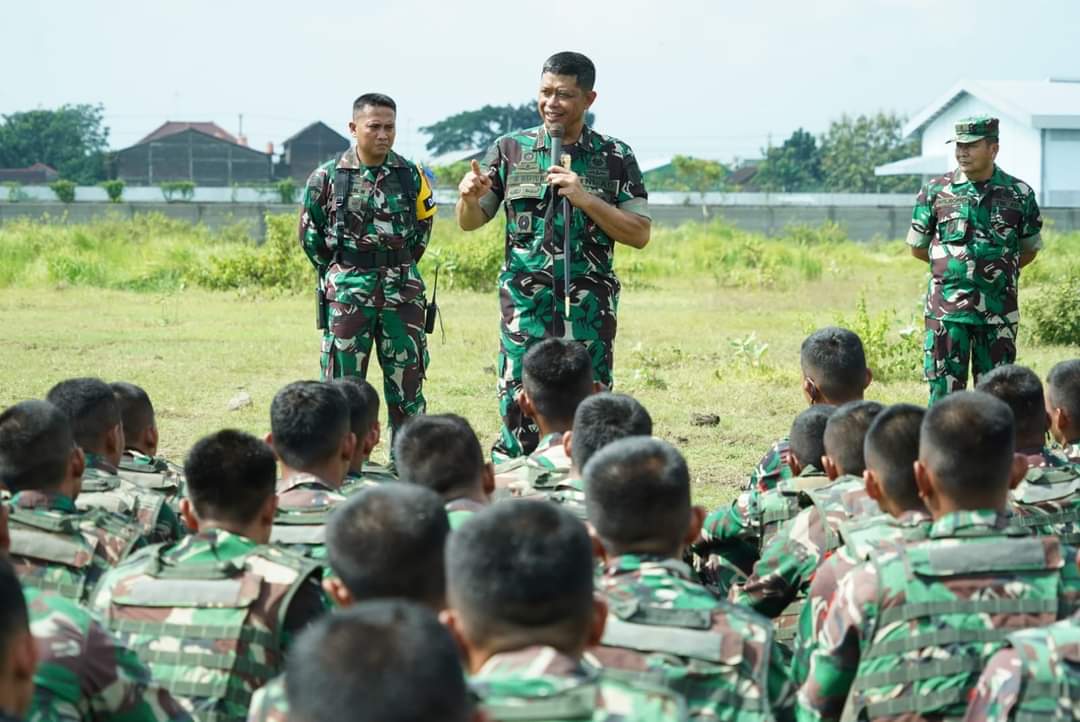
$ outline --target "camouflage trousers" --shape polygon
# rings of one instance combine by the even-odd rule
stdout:
[[[517,395],[522,386],[522,365],[525,354],[531,347],[545,339],[510,331],[503,324],[500,335],[500,349],[497,360],[499,409],[503,425],[498,439],[492,449],[492,457],[497,461],[532,453],[539,442],[539,428],[533,420],[523,414],[517,402]],[[592,362],[594,379],[608,389],[612,387],[613,347],[614,339],[579,340],[588,351]]]
[[[383,374],[384,398],[392,431],[396,431],[408,416],[423,414],[427,408],[422,388],[429,360],[424,326],[425,301],[422,295],[406,303],[381,308],[334,302],[330,303],[328,329],[324,332],[320,362],[323,380],[351,375],[366,378],[371,351],[374,345]]]
[[[926,317],[925,322],[926,328],[924,344],[924,372],[930,388],[930,405],[952,392],[963,390],[967,385],[969,363],[976,385],[983,374],[998,366],[1013,363],[1016,357],[1015,341],[1017,332],[1017,324],[970,324],[947,321]]]

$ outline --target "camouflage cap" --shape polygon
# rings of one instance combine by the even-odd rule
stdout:
[[[997,138],[999,134],[999,119],[984,115],[962,118],[955,125],[955,137],[947,142],[971,143],[986,138]]]

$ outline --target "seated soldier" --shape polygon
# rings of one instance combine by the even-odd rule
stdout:
[[[0,414],[0,481],[13,495],[8,503],[12,562],[25,586],[57,593],[78,602],[86,600],[105,571],[114,566],[142,541],[140,527],[122,517],[100,509],[81,511],[75,507],[84,466],[82,450],[76,446],[68,417],[48,401],[30,400],[12,406]]]
[[[1057,363],[1049,372],[1046,385],[1046,400],[1047,410],[1050,416],[1050,431],[1055,441],[1061,446],[1066,457],[1076,463],[1080,463],[1080,359],[1072,359]]]
[[[864,392],[872,380],[872,373],[866,364],[864,349],[860,338],[852,331],[836,327],[827,327],[814,332],[803,341],[800,351],[803,396],[809,405],[826,404],[836,406],[863,399]],[[750,474],[747,490],[768,491],[782,481],[799,475],[790,464],[790,438],[782,438],[773,445]]]
[[[19,580],[8,562],[0,557],[0,722],[20,722],[30,707],[34,691],[34,677],[37,660],[35,641],[30,630],[27,606]]]
[[[167,502],[176,511],[183,493],[183,483],[182,468],[157,455],[159,438],[154,409],[148,394],[139,386],[125,382],[115,382],[110,385],[119,404],[126,448],[118,465],[119,475],[144,489],[164,495]]]
[[[1016,452],[1024,456],[1027,463],[1027,471],[1022,482],[1011,492],[1013,507],[1017,514],[1016,524],[1035,529],[1038,533],[1054,534],[1067,544],[1080,544],[1080,466],[1074,464],[1059,452],[1051,450],[1045,444],[1049,423],[1043,388],[1038,376],[1031,369],[1016,365],[1005,365],[996,368],[981,377],[976,389],[990,394],[1005,402],[1013,412],[1016,435]]]
[[[166,505],[164,496],[143,489],[118,475],[118,465],[121,461],[125,445],[119,405],[111,388],[105,382],[95,378],[75,378],[58,383],[47,393],[47,399],[68,416],[75,441],[85,453],[85,465],[80,492],[75,503],[82,509],[101,508],[124,516],[138,523],[148,543],[176,541],[185,533],[175,513]]]
[[[285,654],[294,634],[326,610],[318,567],[312,562],[268,543],[274,518],[276,466],[272,451],[261,441],[242,431],[224,430],[197,441],[184,464],[189,496],[181,501],[182,515],[194,533],[176,544],[148,547],[105,575],[94,594],[92,604],[110,630],[116,634],[148,664],[154,676],[196,719],[242,719],[246,714],[252,692],[281,671]]]
[[[824,615],[842,577],[853,568],[868,558],[871,552],[924,538],[930,529],[931,519],[919,495],[914,476],[914,464],[918,457],[919,431],[926,408],[906,404],[898,404],[887,408],[877,415],[866,434],[864,449],[866,468],[863,474],[867,495],[876,501],[883,513],[840,524],[843,545],[824,561],[813,574],[799,620],[793,676],[797,685],[804,682],[807,667]]]
[[[290,718],[296,722],[408,722],[466,722],[475,718],[456,643],[431,610],[407,600],[365,601],[349,609],[331,614],[302,633],[288,661],[287,690]]]
[[[641,672],[659,672],[671,688],[685,696],[691,719],[794,719],[794,693],[784,660],[773,639],[771,624],[766,618],[717,598],[692,578],[692,570],[680,561],[684,544],[696,538],[705,513],[701,507],[691,507],[690,476],[682,455],[666,442],[648,437],[630,437],[611,443],[599,451],[585,467],[588,518],[602,544],[606,558],[599,586],[608,604],[608,617],[600,647],[591,652],[602,666]]]
[[[1075,550],[1052,537],[1029,536],[1009,523],[1008,496],[1014,464],[1014,429],[1012,412],[1006,404],[983,392],[956,392],[935,403],[926,413],[920,429],[919,458],[915,470],[917,487],[934,521],[926,540],[905,545],[901,550],[877,552],[845,576],[827,612],[799,697],[800,718],[835,720],[844,712],[854,719],[936,720],[960,717],[984,663],[1002,645],[1005,633],[1066,618],[1080,601],[1080,579]]]
[[[564,433],[571,430],[576,409],[585,398],[599,389],[592,376],[592,363],[588,352],[581,343],[551,337],[530,348],[522,362],[522,387],[518,394],[518,402],[523,414],[534,420],[539,428],[541,438],[536,448],[531,454],[501,463],[495,468],[496,488],[501,490],[509,488],[512,494],[522,496],[544,493],[568,475],[571,463],[562,444]]]
[[[964,722],[1017,722],[1021,720],[1076,720],[1078,715],[1077,704],[1080,699],[1080,611],[1069,618],[1045,627],[1027,629],[1008,635],[1007,646],[991,656],[981,675],[968,707]]]
[[[585,525],[559,506],[543,501],[524,504],[505,500],[479,512],[449,537],[446,556],[448,609],[442,616],[463,649],[473,688],[490,720],[580,720],[609,719],[609,713],[626,720],[683,719],[686,702],[673,692],[642,679],[613,676],[583,665],[582,654],[602,638],[608,608],[602,600],[594,599],[594,551]]]
[[[457,529],[473,514],[490,503],[489,496],[494,489],[492,465],[485,461],[478,438],[468,421],[454,414],[416,416],[407,418],[396,434],[394,442],[394,454],[401,481],[421,485],[439,494],[444,501],[452,529]]]
[[[441,498],[433,492],[415,485],[394,483],[374,486],[360,491],[334,509],[328,521],[326,541],[330,568],[334,574],[323,580],[323,588],[338,607],[347,607],[356,603],[379,599],[401,598],[421,603],[437,613],[445,607],[445,581],[444,548],[450,529]],[[247,722],[287,722],[288,716],[284,676],[279,676],[257,691],[252,699]]]
[[[331,382],[343,392],[349,406],[351,430],[357,439],[351,462],[340,492],[349,495],[374,484],[397,480],[396,475],[388,468],[370,461],[370,455],[381,439],[381,425],[379,419],[380,402],[377,391],[370,383],[358,376],[346,376],[335,379]]]
[[[831,405],[817,404],[801,412],[795,419],[790,430],[787,466],[796,476],[780,482],[776,487],[763,492],[755,488],[741,493],[735,501],[710,513],[705,519],[699,539],[690,546],[690,560],[701,581],[717,596],[726,597],[733,583],[746,578],[764,547],[772,538],[783,523],[793,518],[801,508],[799,496],[802,491],[829,484],[829,479],[820,469],[825,455],[824,435],[827,422],[837,408]]]
[[[324,541],[325,523],[329,510],[346,498],[340,491],[353,460],[356,438],[350,427],[350,412],[346,397],[338,385],[312,381],[298,381],[285,386],[275,395],[271,405],[271,431],[265,440],[271,445],[281,464],[281,477],[277,485],[278,503],[271,540],[301,554],[320,560],[326,557]]]

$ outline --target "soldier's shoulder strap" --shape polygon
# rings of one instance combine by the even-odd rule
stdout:
[[[335,211],[335,218],[334,235],[336,244],[339,249],[344,247],[345,221],[345,210],[352,183],[352,172],[348,168],[337,167],[334,173],[333,188],[333,204]]]

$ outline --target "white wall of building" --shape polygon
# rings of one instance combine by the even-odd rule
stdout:
[[[1080,130],[1072,129],[1050,129],[1045,132],[1046,142],[1044,160],[1044,176],[1045,186],[1044,197],[1046,205],[1080,205]]]

